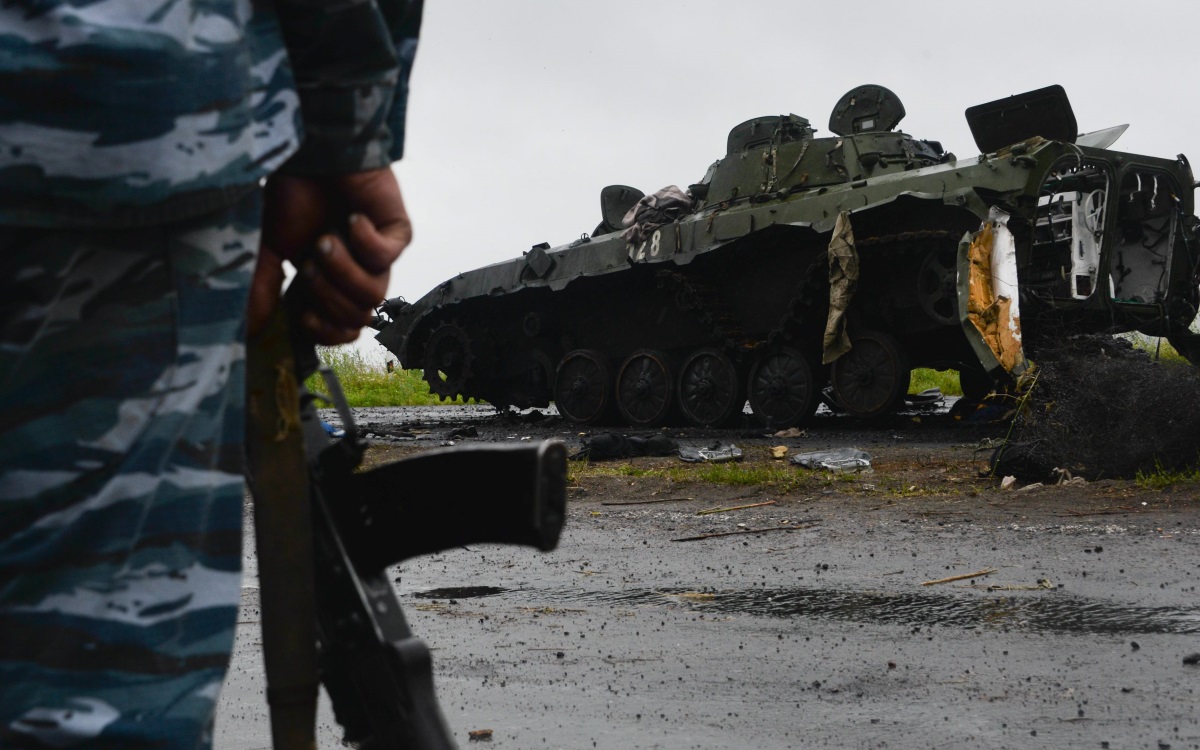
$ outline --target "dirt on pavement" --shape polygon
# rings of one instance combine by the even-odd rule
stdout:
[[[685,464],[675,457],[640,457],[572,463],[566,531],[556,552],[478,545],[407,562],[394,570],[398,593],[416,632],[432,647],[439,695],[454,736],[466,747],[470,730],[491,729],[494,748],[657,748],[1200,747],[1200,671],[1183,660],[1200,649],[1196,578],[1200,571],[1200,487],[1185,482],[1158,491],[1118,478],[1001,490],[1001,478],[986,475],[990,442],[1004,437],[1004,426],[964,426],[945,414],[909,413],[873,425],[833,416],[819,418],[800,435],[779,438],[749,424],[726,430],[666,429],[664,433],[690,447],[734,443],[745,454],[735,473],[761,471],[762,482],[736,485],[703,477],[720,466]],[[363,410],[355,418],[377,437],[368,461],[383,462],[447,444],[562,439],[575,452],[599,430],[580,430],[552,416],[493,414],[484,406],[433,410]],[[249,578],[238,645],[218,724],[217,747],[236,749],[267,746],[256,628],[256,590]],[[779,445],[795,453],[853,446],[871,455],[871,473],[808,472],[772,456]],[[320,722],[322,747],[335,746],[339,733],[326,706]],[[246,564],[254,570],[250,536]]]

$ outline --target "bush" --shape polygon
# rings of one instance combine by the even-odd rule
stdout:
[[[945,370],[941,371],[923,368],[919,368],[912,371],[909,390],[909,394],[915,394],[933,387],[939,388],[944,395],[962,396],[962,392],[959,379],[959,373],[955,370]]]
[[[425,406],[446,403],[463,404],[462,398],[451,402],[443,402],[431,392],[420,371],[395,369],[389,373],[386,362],[370,356],[352,344],[338,347],[318,347],[318,354],[323,364],[330,367],[340,382],[351,407],[402,406]],[[307,383],[309,389],[324,393],[325,387],[319,376],[313,376]]]

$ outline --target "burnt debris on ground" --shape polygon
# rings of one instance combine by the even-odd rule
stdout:
[[[1039,350],[1037,375],[1015,419],[1010,437],[993,461],[994,473],[1034,481],[1051,479],[1059,468],[1089,479],[1136,477],[1139,472],[1173,471],[1196,466],[1200,459],[1200,370],[1183,364],[1156,361],[1124,340],[1081,337],[1065,340],[1050,350]]]

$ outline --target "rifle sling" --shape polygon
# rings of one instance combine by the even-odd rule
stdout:
[[[318,684],[317,665],[311,490],[300,426],[294,356],[283,309],[278,309],[265,329],[249,343],[247,358],[247,440],[248,478],[253,497],[258,566],[263,649],[274,750],[314,750]]]

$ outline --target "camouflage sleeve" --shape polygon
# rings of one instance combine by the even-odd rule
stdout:
[[[282,169],[287,173],[312,175],[345,173],[385,167],[402,156],[408,80],[415,55],[423,0],[351,0],[335,3],[306,0],[276,0],[275,4],[294,73],[301,104],[304,133],[303,145]]]

